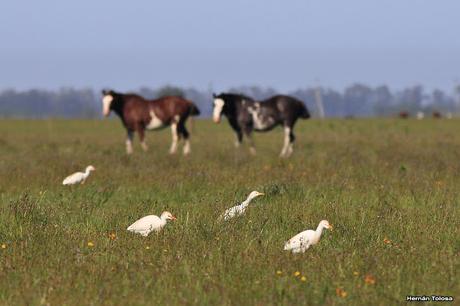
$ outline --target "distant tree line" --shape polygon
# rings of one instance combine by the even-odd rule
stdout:
[[[326,117],[354,117],[393,116],[403,111],[413,115],[420,111],[429,114],[435,111],[442,113],[460,113],[460,85],[455,88],[451,94],[438,89],[428,92],[420,85],[410,87],[397,91],[393,91],[387,86],[370,87],[363,84],[354,84],[340,91],[329,88],[315,87],[300,89],[285,93],[296,97],[304,101],[313,115],[318,113],[316,101],[319,92],[322,101]],[[64,118],[97,118],[101,116],[101,110],[100,91],[87,88],[83,89],[63,88],[57,91],[34,89],[23,91],[18,91],[11,89],[0,91],[0,117],[39,118],[59,117]],[[159,88],[142,87],[133,91],[147,98],[155,98],[167,95],[180,95],[195,102],[200,108],[203,116],[209,116],[212,112],[212,90],[199,90],[191,88],[181,88],[174,86],[164,86]],[[278,93],[275,89],[255,86],[229,88],[228,92],[242,93],[260,100],[267,98]]]

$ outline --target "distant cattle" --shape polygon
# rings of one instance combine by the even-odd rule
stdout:
[[[140,96],[135,94],[126,94],[118,93],[112,90],[102,90],[103,115],[107,117],[112,109],[120,118],[127,131],[126,150],[129,155],[133,150],[132,143],[134,136],[134,132],[138,132],[142,148],[147,151],[147,146],[144,140],[144,136],[145,130],[155,130],[170,126],[172,131],[172,143],[169,152],[173,155],[177,150],[178,141],[183,137],[185,142],[182,154],[186,155],[190,153],[189,133],[186,128],[185,124],[188,117],[199,115],[200,112],[194,103],[183,98],[175,96],[169,96],[154,100],[147,100]]]
[[[399,114],[399,118],[405,119],[409,118],[409,113],[406,111],[401,111]]]
[[[438,119],[442,118],[442,114],[438,111],[433,111],[432,116],[433,118]]]

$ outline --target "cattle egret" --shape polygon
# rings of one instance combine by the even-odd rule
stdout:
[[[243,214],[247,208],[249,204],[254,198],[264,195],[265,194],[257,191],[252,191],[244,202],[239,205],[235,206],[231,208],[227,209],[221,217],[222,218],[226,221],[232,218]]]
[[[72,185],[80,183],[83,184],[88,177],[91,171],[93,171],[96,169],[91,165],[87,167],[86,168],[85,172],[77,172],[69,176],[64,179],[62,184],[65,185]]]
[[[285,243],[284,250],[292,251],[293,253],[297,253],[304,252],[312,245],[314,245],[318,243],[320,239],[322,232],[324,228],[333,230],[332,227],[327,220],[322,220],[317,227],[316,231],[312,230],[307,230],[300,233],[296,235],[290,239]]]
[[[153,231],[159,232],[166,224],[168,220],[176,220],[176,217],[169,212],[164,210],[160,217],[154,215],[150,215],[143,217],[135,222],[127,228],[127,230],[136,233],[138,233],[143,236],[147,236]]]

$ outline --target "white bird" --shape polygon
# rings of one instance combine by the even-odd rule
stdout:
[[[92,165],[88,165],[90,166],[86,167],[85,172],[77,172],[73,174],[70,175],[64,179],[62,184],[65,185],[72,185],[80,183],[83,184],[88,177],[91,171],[94,171],[95,169]]]
[[[241,215],[244,213],[248,206],[251,201],[256,197],[264,195],[265,194],[257,191],[252,191],[244,202],[239,205],[235,206],[231,208],[227,209],[221,217],[225,221],[237,216]]]
[[[160,217],[154,215],[150,215],[143,217],[135,222],[127,228],[127,230],[136,233],[138,233],[143,236],[147,236],[153,231],[159,232],[166,224],[168,220],[176,220],[176,217],[169,212],[164,210]]]
[[[324,228],[333,230],[333,226],[329,224],[328,220],[322,220],[317,227],[316,231],[312,230],[307,230],[300,233],[296,235],[290,239],[285,243],[284,250],[292,251],[293,253],[297,253],[304,252],[312,245],[314,245],[318,243],[320,239],[322,232]]]

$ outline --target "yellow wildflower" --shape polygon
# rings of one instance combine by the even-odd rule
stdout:
[[[391,242],[391,240],[385,237],[383,241],[384,241],[385,244],[390,244]]]
[[[90,241],[87,243],[88,247],[94,247],[94,243]]]
[[[347,292],[342,288],[341,287],[337,287],[336,290],[336,294],[338,297],[345,298],[347,296]]]
[[[305,281],[307,280],[305,276],[302,276],[300,280],[303,282],[307,282]]]
[[[282,271],[281,270],[277,270],[276,273],[278,275],[282,275]]]
[[[116,238],[116,234],[114,233],[110,233],[108,236],[111,240],[115,240]]]
[[[151,248],[148,246],[146,246],[145,249],[148,250]]]
[[[1,247],[2,249],[6,249],[7,245],[6,247],[6,244],[2,244]]]
[[[366,284],[373,285],[374,285],[376,281],[374,277],[372,275],[368,274],[366,275],[364,280]]]
[[[359,272],[358,271],[354,271],[353,274],[355,276],[359,276]]]
[[[297,270],[294,274],[295,278],[296,277],[300,276],[301,273],[298,271]]]

